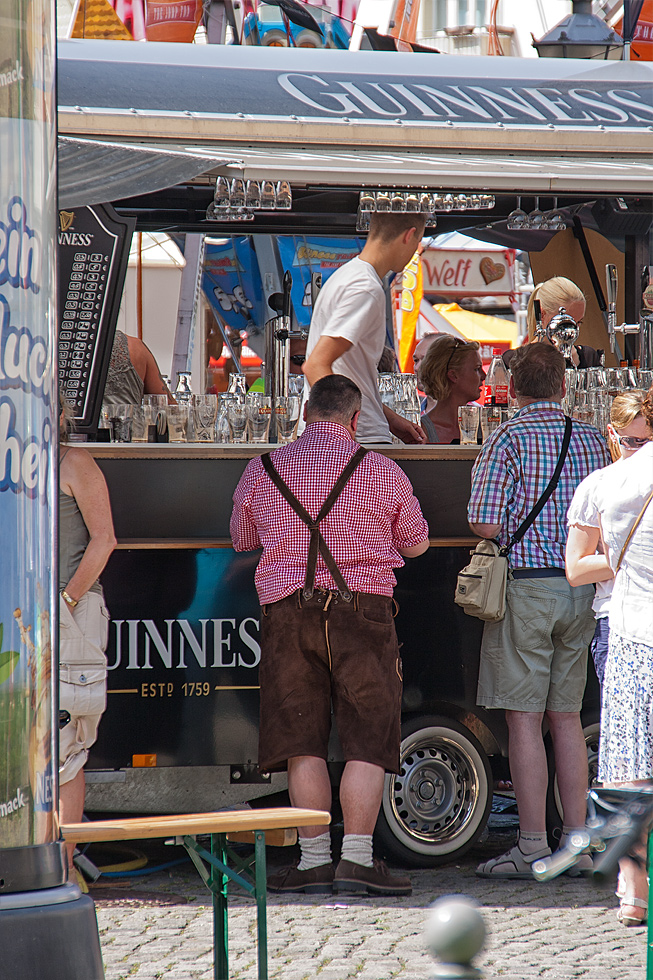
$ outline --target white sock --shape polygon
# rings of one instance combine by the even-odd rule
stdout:
[[[542,850],[548,847],[546,831],[540,833],[536,832],[532,832],[524,833],[520,831],[518,838],[518,846],[521,852],[526,856]]]
[[[373,867],[372,835],[346,834],[343,840],[341,859],[346,860],[365,867]]]
[[[299,837],[299,841],[301,854],[301,859],[298,865],[298,870],[303,871],[331,863],[331,842],[330,835],[328,832],[312,838],[304,837]]]
[[[564,848],[568,843],[571,836],[575,833],[579,831],[584,831],[585,828],[570,828],[564,825],[561,832],[559,848]]]

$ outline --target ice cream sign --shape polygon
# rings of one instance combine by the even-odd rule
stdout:
[[[514,271],[515,251],[510,249],[492,251],[482,250],[470,250],[426,249],[422,254],[423,287],[426,295],[432,294],[456,296],[510,295],[514,289]]]

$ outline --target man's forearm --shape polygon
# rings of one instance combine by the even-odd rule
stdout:
[[[304,363],[302,368],[304,375],[307,379],[311,387],[321,378],[334,373],[332,368],[332,364],[320,359],[314,359],[311,354]]]
[[[469,525],[473,533],[480,537],[489,539],[497,537],[501,530],[502,524],[490,524],[474,523],[470,522]]]

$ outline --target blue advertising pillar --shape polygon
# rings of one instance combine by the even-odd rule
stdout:
[[[64,862],[57,821],[56,629],[57,625],[56,528],[57,477],[56,308],[56,41],[53,0],[2,0],[0,19],[0,877],[0,944],[3,974],[27,980],[101,980],[103,974],[93,902],[65,879]]]

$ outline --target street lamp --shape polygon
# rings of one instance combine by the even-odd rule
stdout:
[[[609,28],[605,22],[591,12],[591,0],[575,0],[572,4],[573,12],[562,20],[538,41],[533,40],[533,45],[541,57],[593,59],[598,60],[616,60],[622,58],[623,40],[616,32]]]

